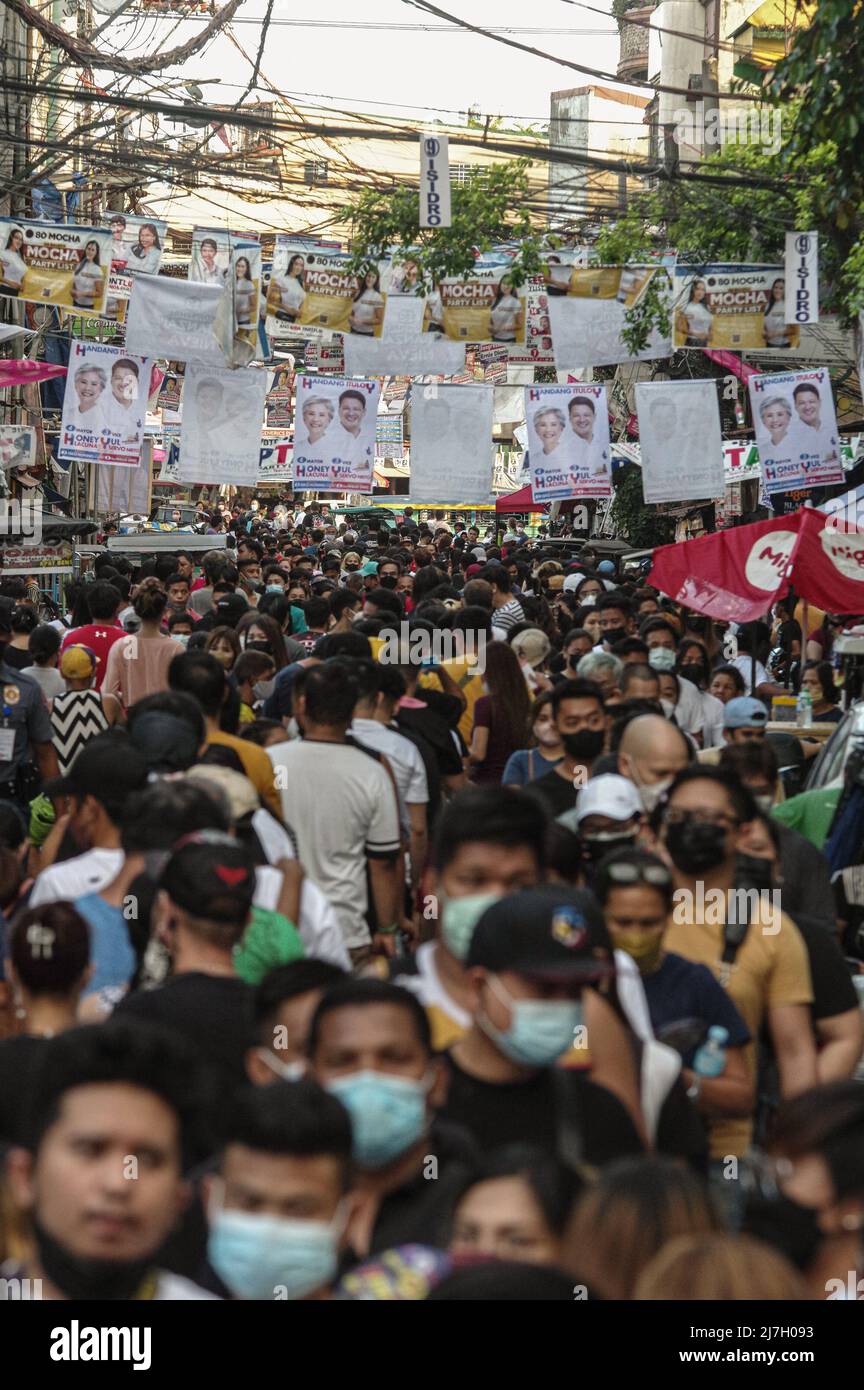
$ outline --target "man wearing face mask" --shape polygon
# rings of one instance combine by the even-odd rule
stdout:
[[[642,804],[634,785],[627,779],[617,774],[604,774],[591,779],[580,791],[576,807],[558,818],[559,823],[579,834],[588,865],[594,866],[615,849],[635,845],[642,816]]]
[[[676,777],[659,820],[661,838],[672,864],[676,892],[672,920],[666,939],[667,948],[693,962],[707,965],[735,1004],[755,1040],[765,1026],[772,1043],[782,1097],[794,1095],[817,1082],[816,1056],[808,1007],[813,997],[806,949],[796,925],[773,903],[742,901],[735,889],[738,852],[746,846],[746,828],[757,812],[751,793],[726,771],[695,765]],[[745,1155],[754,1130],[750,1116],[718,1122],[712,1132],[711,1154],[720,1177],[723,1157]],[[749,1045],[745,1055],[749,1077],[756,1077],[756,1045]],[[734,1205],[740,1194],[728,1190],[726,1195]],[[735,1185],[720,1181],[720,1191]]]
[[[688,766],[690,759],[690,747],[680,730],[658,715],[646,714],[633,719],[627,726],[621,738],[618,753],[618,771],[636,786],[646,815],[651,815],[670,787],[675,776]]]
[[[311,1068],[317,1080],[345,1106],[351,1119],[357,1203],[349,1234],[349,1247],[359,1260],[382,1249],[408,1243],[440,1245],[451,1205],[476,1151],[463,1130],[435,1117],[443,1099],[446,1078],[442,1063],[433,1053],[427,1013],[413,994],[391,983],[369,979],[345,979],[326,991],[311,1021],[308,1051]]]
[[[584,891],[551,886],[514,893],[490,906],[476,925],[466,963],[471,989],[472,1027],[445,1056],[451,1076],[443,1116],[468,1128],[484,1150],[522,1141],[570,1161],[600,1164],[644,1149],[626,1109],[611,1091],[575,1070],[556,1064],[582,1038],[588,988],[614,973],[611,945],[594,898]]]
[[[326,989],[345,978],[346,971],[326,960],[311,957],[275,967],[266,974],[256,988],[253,1003],[253,1045],[247,1050],[245,1061],[247,1074],[253,1085],[266,1086],[280,1081],[296,1081],[308,1072],[307,1047],[311,1019]]]
[[[606,736],[607,723],[604,699],[599,687],[592,681],[577,679],[560,683],[554,689],[551,702],[556,726],[564,751],[563,760],[548,773],[532,782],[525,789],[525,794],[538,801],[548,816],[554,818],[575,807],[577,791],[590,778],[592,765],[602,754]]]
[[[598,597],[596,608],[600,618],[600,629],[602,637],[601,650],[610,653],[615,643],[631,635],[635,630],[632,605],[626,595],[614,591]]]
[[[201,1281],[221,1294],[241,1300],[321,1300],[330,1297],[355,1204],[352,1188],[351,1122],[343,1106],[313,1081],[303,1081],[247,1090],[237,1097],[228,1121],[217,1173],[204,1178],[209,1225],[208,1258],[211,1274]]]
[[[157,1257],[190,1199],[183,1172],[202,1155],[196,1148],[203,1112],[197,1060],[181,1039],[162,1031],[114,1022],[73,1029],[45,1042],[32,1106],[29,1146],[11,1150],[7,1168],[8,1187],[19,1212],[27,1215],[34,1236],[24,1264],[16,1268],[9,1262],[0,1267],[0,1301],[12,1297],[16,1278],[42,1280],[42,1297],[57,1300],[199,1300],[213,1297],[194,1283],[157,1267]],[[136,1160],[136,1181],[129,1181],[130,1159]]]

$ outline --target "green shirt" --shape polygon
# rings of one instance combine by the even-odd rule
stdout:
[[[238,947],[234,950],[234,965],[238,976],[249,985],[257,985],[269,971],[275,967],[304,957],[305,949],[297,929],[281,913],[254,905],[249,924]]]
[[[817,789],[801,793],[774,807],[771,813],[778,820],[799,832],[821,851],[826,841],[843,787]]]

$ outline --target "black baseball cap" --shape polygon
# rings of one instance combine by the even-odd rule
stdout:
[[[487,909],[477,923],[466,962],[467,966],[480,966],[496,973],[510,971],[530,979],[551,983],[572,980],[594,980],[615,974],[613,950],[600,907],[591,892],[555,886],[545,886],[514,893],[499,900]]]
[[[232,837],[220,831],[204,830],[183,837],[175,846],[160,878],[160,886],[178,907],[198,918],[243,927],[251,910],[256,883],[255,865],[251,854],[245,846]]]
[[[186,720],[167,711],[149,710],[136,719],[128,737],[145,759],[150,772],[171,773],[188,770],[197,759],[199,743],[197,730]]]
[[[148,767],[146,759],[127,734],[117,731],[112,731],[95,737],[84,746],[66,773],[45,783],[42,790],[50,798],[72,795],[81,799],[90,795],[107,807],[121,808],[127,796],[142,788],[147,783]]]

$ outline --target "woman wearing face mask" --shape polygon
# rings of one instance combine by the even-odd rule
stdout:
[[[843,718],[843,711],[839,704],[840,696],[833,678],[833,669],[829,661],[807,661],[801,679],[801,690],[809,692],[813,705],[813,720],[822,723],[837,723]]]
[[[237,660],[232,673],[232,678],[240,697],[239,725],[253,723],[256,717],[255,706],[262,703],[271,695],[275,684],[275,665],[272,657],[264,651],[245,650]]]
[[[204,650],[215,656],[223,666],[227,673],[231,671],[241,652],[240,643],[235,628],[222,625],[215,628],[208,634]]]
[[[485,693],[477,699],[473,710],[474,720],[468,764],[469,778],[477,784],[500,783],[509,758],[522,742],[529,715],[530,699],[522,669],[512,648],[505,642],[490,642],[486,649],[486,667],[483,679]]]
[[[237,626],[237,634],[242,650],[256,650],[265,652],[273,658],[277,672],[289,663],[282,632],[277,622],[272,617],[251,611],[243,616]]]
[[[512,753],[507,762],[502,779],[503,785],[524,786],[553,769],[563,759],[563,749],[552,710],[552,693],[548,690],[534,700],[529,717],[530,732],[529,747]]]
[[[698,1090],[695,1100],[710,1125],[712,1117],[751,1114],[755,1101],[755,1087],[746,1067],[743,1049],[752,1037],[737,1008],[709,970],[665,949],[663,943],[673,905],[672,873],[659,857],[641,849],[616,850],[601,863],[594,880],[594,891],[604,910],[606,924],[615,947],[630,955],[639,969],[655,1036],[680,1051],[683,1062],[683,1079],[689,1090]],[[728,1035],[725,1068],[720,1076],[711,1078],[698,1077],[692,1069],[696,1051],[714,1025],[723,1027]]]
[[[707,689],[712,677],[710,658],[706,648],[701,641],[685,638],[679,646],[675,671],[680,677],[689,681],[697,690],[702,708],[703,720],[703,746],[707,748],[723,745],[723,703]]]
[[[583,606],[593,607],[600,596],[606,592],[602,581],[593,575],[586,575],[576,586],[574,591],[578,603]]]

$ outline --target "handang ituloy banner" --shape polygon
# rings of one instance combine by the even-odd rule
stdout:
[[[264,370],[249,369],[233,371],[227,368],[215,369],[190,363],[184,380],[179,477],[186,482],[230,484],[239,486],[254,485],[257,479],[267,374]]]
[[[492,498],[493,448],[492,434],[494,389],[484,386],[415,385],[411,388],[411,438],[410,483],[411,498],[418,501],[462,501],[486,503]]]
[[[807,371],[753,376],[748,383],[754,425],[767,494],[831,485],[843,481],[844,475],[836,417],[828,369],[823,367]]]
[[[717,382],[713,379],[679,382],[637,383],[635,393],[640,439],[643,497],[646,504],[723,497],[725,484],[723,450]]]
[[[130,356],[122,349],[91,342],[72,341],[57,454],[58,459],[88,461],[111,466],[137,467],[140,462],[153,359]]]
[[[385,296],[381,289],[379,269],[371,269],[361,277],[349,268],[350,258],[347,254],[328,248],[321,249],[282,235],[277,236],[268,294],[267,309],[283,328],[292,326],[304,337],[319,336],[326,332],[338,332],[372,338],[380,336],[384,318]]]
[[[372,492],[375,449],[376,422],[381,383],[340,378],[315,377],[301,374],[297,376],[294,437],[294,483],[296,489]]]
[[[800,330],[796,324],[787,322],[785,272],[783,266],[740,264],[712,264],[697,268],[678,264],[674,271],[675,301],[673,343],[674,348],[703,348],[760,351],[796,348],[799,344]]]
[[[74,310],[81,314],[105,315],[110,267],[111,231],[73,225],[0,218],[0,294],[10,298]]]
[[[535,503],[577,497],[609,497],[612,493],[608,411],[605,384],[579,384],[571,386],[537,386],[525,388],[524,397],[528,436],[532,495]]]

